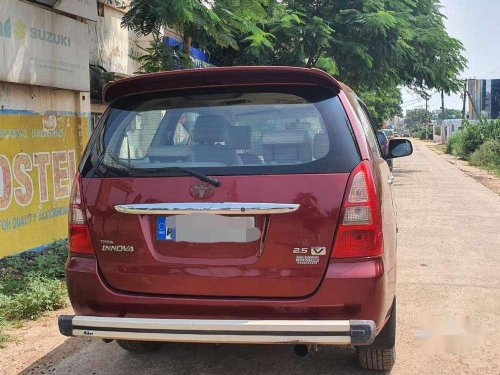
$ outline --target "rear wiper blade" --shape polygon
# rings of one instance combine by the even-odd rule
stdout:
[[[164,167],[166,168],[161,168],[145,169],[144,172],[148,173],[148,174],[152,172],[165,172],[174,171],[184,173],[192,176],[197,178],[202,181],[206,182],[216,187],[220,187],[222,185],[221,184],[220,180],[189,169],[181,167]]]

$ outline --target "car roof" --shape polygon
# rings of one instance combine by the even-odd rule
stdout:
[[[163,72],[138,75],[132,77],[110,82],[103,88],[103,100],[108,103],[120,98],[131,95],[174,90],[205,87],[234,86],[247,86],[267,84],[306,85],[312,85],[328,87],[339,91],[349,89],[326,72],[315,68],[307,68],[283,66],[241,66],[237,67],[221,67],[167,71]]]

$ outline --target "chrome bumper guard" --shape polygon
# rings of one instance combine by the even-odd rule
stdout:
[[[367,320],[215,320],[123,318],[63,315],[59,317],[58,321],[60,333],[66,336],[83,336],[97,338],[148,341],[213,343],[250,344],[312,344],[335,345],[367,345],[372,343],[375,338],[376,332],[375,322]]]

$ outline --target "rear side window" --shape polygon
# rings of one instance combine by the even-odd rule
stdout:
[[[304,87],[266,88],[228,89],[188,91],[162,95],[145,95],[124,98],[113,103],[99,130],[102,134],[94,140],[101,143],[90,153],[102,153],[101,159],[91,154],[90,161],[100,159],[102,164],[126,175],[155,175],[176,167],[195,169],[202,173],[221,175],[252,174],[349,172],[360,160],[344,110],[335,93],[325,89]]]
[[[381,153],[379,144],[373,127],[370,121],[370,117],[364,104],[363,104],[357,99],[353,102],[355,102],[356,112],[357,112],[365,134],[370,148],[371,148],[372,152],[375,156],[381,157]]]

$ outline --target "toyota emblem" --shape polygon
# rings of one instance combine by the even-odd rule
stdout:
[[[214,195],[215,191],[215,188],[211,185],[207,183],[203,182],[195,185],[191,186],[190,190],[190,194],[193,198],[197,200],[201,200],[210,198]]]

